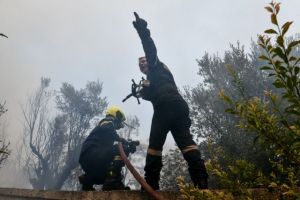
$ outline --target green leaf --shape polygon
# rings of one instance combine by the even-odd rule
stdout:
[[[295,110],[287,110],[286,108],[285,112],[291,114],[297,115],[300,116],[300,112]]]
[[[225,109],[225,112],[232,114],[237,114],[239,113],[232,109],[227,108],[229,109]]]
[[[268,45],[267,48],[268,51],[270,52],[272,49],[273,48],[272,45]]]
[[[269,76],[267,77],[275,76],[277,74],[271,73],[267,75]]]
[[[299,105],[299,101],[297,97],[296,97],[292,94],[291,93],[288,97],[288,101],[293,104],[298,105]]]
[[[270,34],[279,34],[273,29],[268,29],[264,31],[265,33]]]
[[[274,57],[278,56],[275,52],[274,54],[275,50],[276,49],[272,49],[271,51],[273,54],[272,53],[272,58],[276,58]],[[273,63],[268,63],[271,64]]]
[[[275,66],[278,67],[280,67],[283,62],[282,62],[278,60],[275,61]]]
[[[296,75],[292,75],[291,80],[292,78],[293,85],[295,85],[296,87],[297,83],[297,76]]]
[[[277,39],[277,43],[282,47],[284,47],[284,41],[282,36],[278,36]]]
[[[289,61],[293,61],[297,60],[297,58],[293,56],[292,55],[289,59]]]
[[[265,43],[264,38],[264,36],[263,35],[259,35],[258,37],[262,45],[263,44]]]
[[[261,70],[273,70],[273,68],[269,66],[264,66],[259,69]]]
[[[224,94],[224,95],[221,96],[224,100],[230,104],[234,103],[233,102],[231,98]]]
[[[282,94],[282,98],[286,99],[287,98],[291,95],[287,94],[284,94],[283,96]]]
[[[270,61],[270,60],[267,56],[263,55],[262,55],[258,57],[262,60],[265,60]]]
[[[278,17],[274,14],[272,14],[271,17],[271,21],[274,25],[278,25],[277,18]]]
[[[300,44],[300,40],[296,40],[298,41],[292,41],[288,46],[288,48],[292,48],[297,45]]]
[[[300,60],[300,58],[298,58],[294,65],[297,65]]]
[[[264,8],[268,11],[268,12],[273,13],[273,9],[270,7],[268,6]]]
[[[291,78],[289,77],[287,77],[287,84],[288,88],[292,89],[293,87],[293,82]]]
[[[280,47],[276,47],[274,50],[274,51],[276,54],[278,56],[284,60],[285,62],[286,60],[286,58],[281,48]]]
[[[287,55],[289,55],[293,48],[296,46],[300,44],[300,40],[295,40],[297,41],[293,41],[290,43],[289,44],[287,48]]]
[[[277,15],[278,14],[280,10],[280,3],[278,3],[275,5],[275,9]]]
[[[296,76],[299,72],[300,71],[300,67],[296,67],[298,66],[294,67],[294,73]]]
[[[266,49],[266,46],[264,44],[260,43],[259,42],[259,46],[263,49]]]
[[[280,120],[281,123],[286,126],[289,126],[288,122],[285,120]],[[278,169],[281,170],[282,172],[282,169]]]
[[[286,22],[282,27],[281,30],[282,28],[282,36],[286,35],[285,34],[288,30],[290,26],[293,22],[291,20],[290,22]]]
[[[285,86],[281,81],[277,80],[272,84],[277,88],[285,88]]]
[[[282,71],[286,72],[287,70],[287,68],[283,66],[279,65],[281,66],[278,66],[278,68],[281,72]]]

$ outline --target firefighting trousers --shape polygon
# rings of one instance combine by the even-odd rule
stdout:
[[[192,136],[190,132],[191,121],[189,117],[189,110],[188,106],[185,101],[173,101],[175,102],[170,102],[155,107],[153,116],[149,141],[149,145],[146,159],[145,172],[145,178],[148,183],[155,189],[160,189],[158,184],[160,177],[160,172],[162,167],[162,163],[161,152],[167,136],[168,132],[171,131],[173,137],[180,150],[184,153],[184,157],[187,162],[189,166],[189,171],[192,179],[194,183],[201,178],[201,179],[206,178],[207,180],[207,175],[204,163],[197,148],[196,144],[193,140]]]

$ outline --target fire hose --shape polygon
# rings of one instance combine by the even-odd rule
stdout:
[[[127,167],[134,177],[141,185],[145,190],[147,192],[153,197],[157,200],[165,200],[159,193],[152,189],[153,188],[149,185],[147,183],[143,177],[139,174],[130,162],[126,155],[124,151],[123,146],[121,142],[119,142],[118,145],[120,155],[123,161]]]

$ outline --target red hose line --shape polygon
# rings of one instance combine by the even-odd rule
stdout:
[[[142,186],[145,190],[147,192],[153,197],[157,200],[165,200],[161,195],[154,190],[152,188],[145,180],[136,170],[130,162],[127,157],[124,151],[123,146],[121,142],[119,142],[118,145],[120,155],[123,161],[127,167],[134,177]]]

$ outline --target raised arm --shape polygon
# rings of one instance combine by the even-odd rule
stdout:
[[[147,27],[147,23],[144,19],[140,18],[138,14],[135,11],[134,14],[136,19],[133,21],[133,25],[137,32],[142,42],[143,47],[147,60],[150,65],[151,66],[156,65],[156,64],[158,61],[157,54],[157,50],[153,40],[150,35],[150,31]]]

